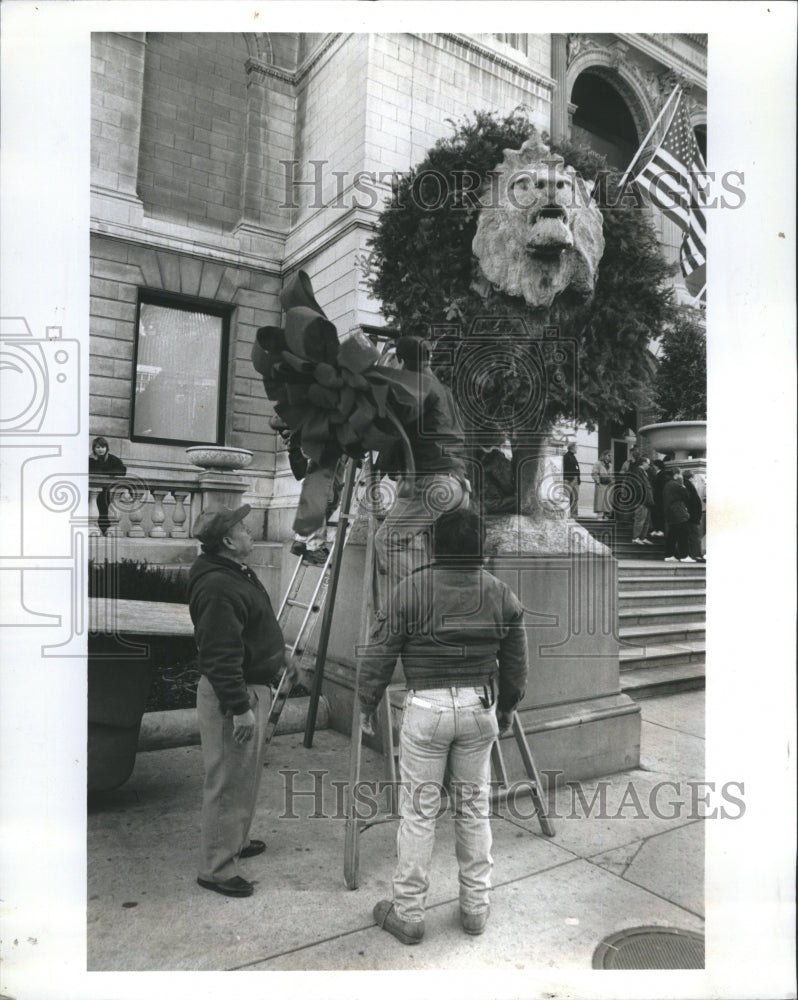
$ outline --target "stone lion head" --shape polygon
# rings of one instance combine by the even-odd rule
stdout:
[[[549,308],[557,296],[568,289],[585,298],[592,294],[604,245],[602,214],[590,198],[583,180],[542,142],[535,138],[526,141],[519,150],[505,150],[503,160],[493,172],[491,183],[481,196],[481,209],[472,248],[485,278],[505,294],[522,297],[533,308]]]

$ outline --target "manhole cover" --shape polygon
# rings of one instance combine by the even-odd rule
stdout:
[[[658,969],[703,969],[705,964],[704,937],[698,933],[674,928],[650,926],[634,928],[619,932],[605,939],[594,952],[593,969],[631,970]]]

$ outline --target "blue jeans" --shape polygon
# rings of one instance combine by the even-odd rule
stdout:
[[[423,920],[429,881],[428,872],[435,839],[436,820],[440,810],[442,789],[446,775],[453,808],[460,889],[459,894],[461,910],[471,913],[485,912],[489,905],[490,878],[492,867],[489,791],[491,747],[499,732],[494,708],[485,708],[479,699],[483,689],[474,687],[408,691],[403,714],[400,738],[400,787],[399,802],[400,822],[397,837],[398,862],[393,881],[394,903],[397,915],[405,921]]]

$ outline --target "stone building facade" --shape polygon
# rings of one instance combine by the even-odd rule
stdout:
[[[374,331],[384,326],[378,303],[369,297],[358,265],[390,189],[391,173],[408,170],[450,126],[447,120],[478,110],[508,111],[523,104],[539,130],[589,143],[623,168],[642,141],[677,81],[685,86],[699,143],[706,145],[706,36],[673,35],[97,33],[92,44],[91,358],[90,432],[105,436],[132,474],[163,487],[139,529],[184,537],[191,524],[168,517],[188,499],[188,519],[199,509],[198,470],[186,456],[186,446],[206,444],[250,450],[254,459],[241,474],[243,498],[263,513],[263,539],[277,543],[288,536],[298,490],[276,435],[269,429],[269,406],[249,359],[256,328],[280,322],[279,292],[285,280],[300,267],[310,275],[317,299],[342,336],[355,326]],[[583,465],[612,439],[622,440],[623,428],[604,428],[596,435],[578,434]],[[654,213],[664,253],[674,260],[681,235],[667,219]]]

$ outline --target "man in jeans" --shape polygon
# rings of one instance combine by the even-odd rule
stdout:
[[[522,606],[511,590],[482,567],[483,535],[478,515],[464,508],[440,515],[433,528],[434,562],[408,575],[393,591],[389,616],[377,627],[374,644],[360,658],[360,691],[361,727],[365,733],[374,733],[374,714],[400,654],[408,688],[400,736],[400,823],[397,836],[398,861],[393,881],[393,899],[379,901],[374,908],[375,921],[404,944],[417,944],[423,937],[429,868],[444,777],[447,772],[453,808],[459,873],[461,923],[467,934],[482,934],[488,920],[492,839],[489,818],[490,751],[496,736],[510,727],[512,711],[524,695],[528,669]]]

